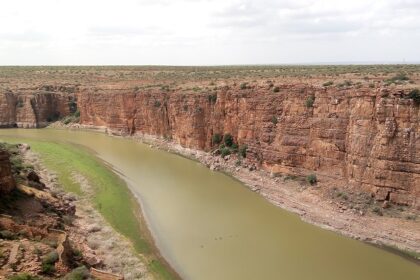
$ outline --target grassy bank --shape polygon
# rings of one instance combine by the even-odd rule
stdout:
[[[115,229],[131,241],[136,251],[144,258],[148,265],[150,271],[155,275],[157,279],[176,279],[177,277],[168,265],[163,261],[154,245],[136,200],[132,196],[125,182],[117,175],[104,163],[84,148],[69,144],[37,141],[26,139],[17,139],[7,138],[7,142],[24,142],[29,144],[34,151],[38,153],[45,167],[57,174],[59,182],[66,191],[74,193],[78,195],[83,195],[80,185],[71,178],[74,171],[84,176],[95,191],[92,201],[96,208],[111,225]]]

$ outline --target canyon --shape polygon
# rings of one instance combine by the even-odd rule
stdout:
[[[420,148],[419,105],[408,96],[410,89],[355,87],[340,88],[299,84],[278,84],[273,91],[273,83],[260,83],[247,85],[235,83],[201,91],[181,91],[167,89],[100,88],[83,88],[60,86],[44,86],[23,92],[0,91],[0,123],[2,127],[18,127],[29,128],[42,127],[52,121],[69,115],[77,108],[80,113],[80,124],[95,127],[106,127],[110,133],[118,135],[151,135],[168,139],[184,147],[207,151],[211,151],[216,146],[211,140],[215,134],[232,134],[235,143],[247,146],[247,159],[255,163],[258,167],[273,173],[290,174],[303,176],[316,173],[319,183],[332,184],[339,188],[344,186],[370,193],[379,201],[387,201],[416,208],[420,207]]]
[[[289,215],[268,204],[262,197],[277,206],[298,214],[288,226],[290,230],[304,225],[313,239],[312,248],[303,250],[308,256],[319,251],[316,244],[330,233],[318,233],[318,229],[295,218],[388,249],[417,263],[419,256],[420,166],[419,91],[419,70],[410,66],[405,76],[393,68],[363,68],[356,73],[349,73],[351,68],[312,68],[261,69],[257,68],[201,68],[95,67],[29,67],[0,69],[0,128],[52,128],[39,130],[9,129],[2,130],[3,141],[16,138],[39,149],[43,145],[72,144],[74,149],[85,147],[127,178],[127,184],[143,210],[154,240],[169,268],[186,278],[204,277],[197,267],[204,265],[208,279],[220,272],[243,277],[254,277],[274,275],[278,272],[278,264],[256,265],[245,274],[224,262],[247,260],[238,255],[237,243],[264,238],[248,251],[256,257],[270,254],[273,260],[294,254],[294,250],[281,253],[276,250],[285,242],[300,244],[284,227]],[[15,184],[7,154],[0,150],[0,197],[10,192]],[[386,252],[370,250],[360,241],[348,245],[342,236],[333,236],[344,251],[347,245],[359,248],[354,254],[364,251],[379,263],[390,256]],[[331,276],[352,267],[352,276],[362,272],[366,262],[350,257],[353,267],[342,262]],[[208,238],[224,242],[224,248],[231,246],[229,253],[208,250]],[[151,146],[199,161],[211,169],[199,167],[193,162],[150,148]],[[201,238],[184,245],[177,237],[198,234]],[[242,190],[242,184],[211,170],[220,170],[238,179],[253,191]],[[182,213],[192,206],[197,215],[186,217]],[[183,253],[186,248],[199,255],[200,260]],[[258,215],[251,228],[245,217]],[[115,137],[84,131],[90,129],[103,131]],[[204,219],[208,212],[215,213],[211,223]],[[204,234],[193,226],[212,228]],[[334,259],[334,251],[325,254]],[[167,221],[178,221],[176,226]],[[289,74],[278,75],[279,70]],[[181,232],[188,227],[189,233]],[[206,183],[199,180],[206,177]]]

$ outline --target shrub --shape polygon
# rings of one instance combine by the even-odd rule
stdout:
[[[233,143],[231,147],[231,151],[234,153],[237,153],[238,151],[238,145],[235,143]]]
[[[273,88],[273,92],[277,93],[280,92],[280,88],[276,86],[276,87]]]
[[[212,136],[212,141],[213,145],[217,145],[221,143],[222,141],[222,135],[219,133],[217,133]]]
[[[53,264],[58,261],[58,254],[55,250],[51,252],[44,257],[43,262],[44,263],[49,264]]]
[[[407,97],[413,100],[416,105],[419,105],[420,103],[420,90],[418,89],[414,89],[411,91],[410,92]]]
[[[73,270],[64,277],[64,280],[79,280],[88,279],[90,275],[89,272],[89,271],[84,265]]]
[[[220,153],[221,151],[221,156],[224,157],[231,154],[231,152],[229,148],[227,147],[223,147],[222,149],[221,147]]]
[[[36,276],[33,276],[29,274],[25,273],[21,274],[15,275],[9,278],[9,280],[41,280],[41,278]]]
[[[211,103],[216,103],[217,99],[217,94],[210,94],[212,95],[208,95],[208,101]]]
[[[42,263],[41,268],[42,273],[51,275],[52,274],[55,272],[55,268],[54,264],[44,263]]]
[[[277,124],[278,122],[278,120],[276,116],[272,116],[271,121],[273,124]]]
[[[382,210],[377,206],[373,208],[372,211],[376,214],[380,216],[383,216]]]
[[[333,85],[333,81],[330,81],[323,83],[323,86],[326,87]]]
[[[313,107],[314,101],[315,101],[315,97],[313,96],[309,96],[306,100],[305,104],[307,108]]]
[[[311,174],[306,177],[306,181],[311,185],[313,185],[317,183],[317,178],[315,174]]]
[[[52,274],[55,272],[55,268],[54,264],[58,261],[58,253],[54,250],[45,256],[42,262],[42,266],[41,267],[42,273],[47,274]]]
[[[0,231],[0,237],[4,239],[11,240],[15,239],[16,237],[14,233],[10,231],[6,230],[2,230],[4,231]]]
[[[247,83],[241,83],[240,88],[242,90],[249,88],[248,87]]]
[[[229,134],[225,134],[223,140],[224,140],[224,144],[228,147],[231,147],[233,143],[233,139],[232,135],[228,133]]]
[[[408,81],[410,78],[404,73],[399,73],[397,74],[390,79],[392,81]]]
[[[241,145],[239,148],[239,155],[244,158],[246,158],[247,149],[247,145]]]

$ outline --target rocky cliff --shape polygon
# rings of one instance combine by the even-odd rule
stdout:
[[[238,145],[248,145],[247,157],[268,171],[304,175],[314,172],[338,186],[346,185],[374,194],[376,199],[409,205],[420,205],[420,130],[419,123],[420,113],[419,104],[407,96],[408,90],[364,87],[360,88],[352,87],[343,88],[285,84],[273,90],[272,85],[238,86],[225,86],[198,92],[193,90],[146,89],[136,91],[125,89],[87,89],[76,92],[64,92],[57,89],[29,94],[0,93],[0,124],[4,126],[37,127],[44,126],[51,116],[66,116],[72,109],[71,105],[77,98],[81,124],[106,127],[115,134],[130,135],[151,135],[168,138],[185,147],[210,151],[213,147],[212,135],[230,133]]]
[[[50,122],[55,120],[70,113],[74,99],[73,94],[71,94],[56,91],[32,90],[28,92],[15,93],[10,91],[0,91],[0,127],[12,127],[33,128],[44,127]]]
[[[378,200],[387,200],[401,204],[414,205],[420,196],[420,147],[419,106],[402,91],[382,89],[360,88],[343,89],[306,86],[284,85],[276,93],[269,87],[225,87],[205,93],[187,92],[170,92],[161,90],[140,92],[120,92],[112,91],[84,92],[78,95],[82,124],[107,127],[116,134],[144,134],[161,136],[172,140],[183,146],[197,149],[210,150],[212,146],[212,136],[217,133],[223,134],[230,133],[239,145],[248,145],[248,157],[257,162],[268,171],[306,175],[313,172],[330,179],[373,193]]]
[[[0,195],[2,194],[6,194],[8,193],[15,188],[15,183],[11,169],[11,165],[9,160],[9,156],[8,152],[5,151],[0,148]]]

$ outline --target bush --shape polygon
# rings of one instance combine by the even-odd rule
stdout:
[[[247,149],[247,145],[241,145],[239,148],[239,155],[244,158],[246,158]]]
[[[248,88],[248,87],[247,83],[243,83],[240,85],[240,89],[243,90]]]
[[[315,101],[315,97],[313,96],[309,96],[306,101],[305,104],[307,108],[313,107],[314,101]]]
[[[216,103],[217,99],[217,94],[210,94],[212,95],[208,95],[208,101],[211,103]]]
[[[397,74],[390,79],[392,81],[408,81],[410,78],[404,73],[399,73]]]
[[[326,87],[333,85],[333,81],[330,81],[323,83],[323,86]]]
[[[64,280],[79,280],[88,279],[90,275],[89,272],[89,271],[84,265],[73,270],[68,274],[64,277]]]
[[[280,88],[276,86],[276,87],[273,88],[273,92],[277,93],[280,92]]]
[[[225,134],[223,139],[224,141],[225,146],[230,147],[232,146],[233,142],[233,138],[231,134]]]
[[[271,121],[273,124],[277,124],[278,122],[278,120],[276,116],[272,116]]]
[[[0,236],[2,239],[11,240],[15,239],[16,237],[14,233],[10,231],[6,230],[2,230],[4,231],[0,231]]]
[[[20,274],[10,277],[9,280],[41,280],[41,278],[36,276],[33,276],[29,274],[25,273],[21,274]]]
[[[222,141],[222,135],[219,133],[217,133],[212,136],[212,141],[213,145],[217,145],[221,143]]]
[[[418,89],[414,89],[411,91],[410,92],[407,97],[410,99],[412,99],[416,105],[419,105],[420,103],[420,90]]]
[[[58,261],[58,254],[55,250],[51,252],[44,257],[43,262],[44,263],[49,264],[53,264]]]
[[[42,263],[41,270],[43,274],[47,274],[50,275],[54,273],[56,271],[55,268],[54,264],[44,263]]]
[[[313,185],[317,183],[317,178],[315,174],[311,174],[306,177],[306,181],[311,185]]]
[[[380,216],[383,216],[382,210],[377,206],[373,208],[372,211],[376,214]]]
[[[222,149],[221,147],[220,153],[221,151],[221,156],[224,157],[231,154],[231,152],[229,148],[227,147],[223,147]]]

